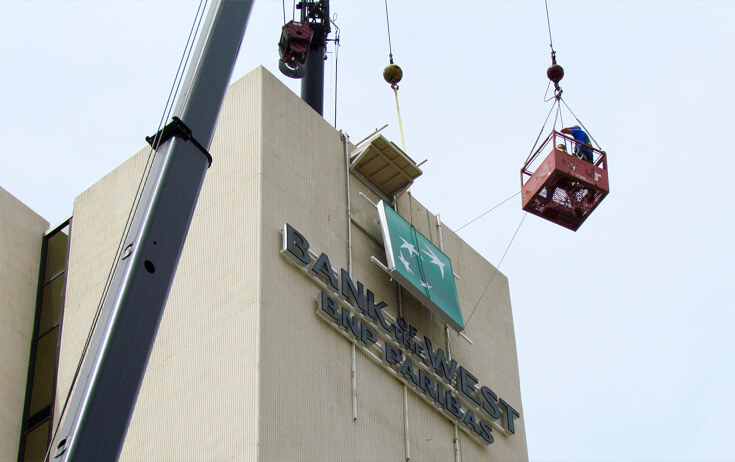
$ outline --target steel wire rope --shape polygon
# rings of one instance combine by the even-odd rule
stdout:
[[[552,101],[552,100],[557,98],[556,92],[552,97],[547,98],[549,88],[550,88],[552,82],[549,79],[549,81],[547,84],[546,90],[544,94],[544,102],[547,102]]]
[[[465,329],[468,327],[470,322],[480,303],[494,279],[495,275],[499,272],[499,269],[503,262],[523,223],[527,215],[528,214],[524,213],[513,235],[500,260],[498,264],[495,268],[489,281],[486,285],[476,304],[471,312],[465,325]]]
[[[552,51],[553,54],[554,52],[553,43],[551,29],[550,25],[550,21],[548,7],[548,2],[549,1],[545,0],[545,6],[546,12],[547,24],[550,42],[550,47]]]
[[[549,37],[549,45],[551,50],[551,54],[552,66],[557,66],[556,57],[556,51],[554,50],[553,43],[551,28],[550,23],[550,19],[547,0],[545,0],[545,4],[547,24],[548,31]],[[547,69],[547,75],[551,81],[553,81],[555,90],[554,93],[554,97],[558,102],[562,95],[563,91],[559,85],[559,82],[563,76],[563,70],[560,66],[561,74],[556,78],[552,78],[548,73],[549,72]],[[544,101],[547,102],[552,98],[547,99],[545,95],[548,95],[548,90],[551,82],[547,86],[546,92],[544,97]],[[553,68],[550,67],[549,70]]]
[[[391,86],[394,92],[396,104],[398,120],[402,143],[402,147],[404,152],[406,152],[406,146],[401,114],[398,95],[398,87],[397,83],[392,83]],[[388,41],[389,47],[389,60],[390,64],[394,64],[392,50],[392,43],[389,20],[389,13],[388,9],[387,0],[384,0],[386,20]]]
[[[561,101],[567,109],[599,149],[601,149],[600,145],[599,145],[585,125],[581,122],[568,105],[563,99],[559,91],[555,96],[557,103]],[[548,31],[550,42],[550,46],[552,54],[552,59],[555,59],[555,51],[553,47],[553,43],[551,30],[549,13],[548,6],[548,0],[545,0],[545,4],[547,23]],[[563,118],[560,110],[562,105],[559,105],[558,114],[560,119],[563,127]],[[549,86],[547,84],[547,95]],[[550,99],[546,100],[544,101],[549,101]],[[556,127],[556,124],[553,126]]]
[[[285,0],[282,0],[283,18],[284,25],[286,22],[286,13]]]
[[[52,443],[57,437],[75,385],[79,375],[101,313],[102,307],[109,293],[113,276],[117,267],[124,243],[128,235],[134,214],[138,207],[144,185],[150,172],[154,152],[160,142],[161,128],[173,109],[172,99],[176,98],[183,76],[183,70],[188,63],[193,49],[193,38],[198,32],[209,0],[200,0],[179,65],[158,126],[156,135],[148,154],[141,178],[138,184],[135,195],[124,226],[122,235],[117,247],[113,261],[106,278],[105,284],[86,338],[62,408],[58,417],[58,424],[51,438]],[[51,445],[46,450],[44,461],[49,459]]]
[[[556,109],[554,121],[552,126],[552,130],[555,130],[557,125],[557,120],[559,119],[560,115],[560,111],[559,109],[560,107],[561,106],[556,103],[555,104],[557,107],[557,111]]]
[[[390,86],[394,93],[396,104],[397,114],[402,144],[402,148],[404,152],[407,152],[400,108],[398,93],[398,85],[394,81]],[[392,66],[394,64],[392,52],[392,44],[389,19],[389,14],[387,0],[384,0],[387,31],[389,50],[389,61]],[[409,199],[409,208],[410,224],[413,225],[412,204],[412,197],[410,188],[406,191]]]
[[[334,50],[335,58],[335,62],[334,66],[335,70],[334,75],[334,124],[335,130],[337,127],[337,110],[338,88],[338,60],[340,44],[340,29],[336,23],[337,15],[336,12],[331,20],[330,18],[330,23],[334,26],[336,30],[334,42],[335,44],[335,52]]]
[[[515,197],[521,193],[520,190],[509,197],[505,199],[496,205],[472,219],[468,222],[459,227],[455,230],[450,229],[447,238],[457,234],[461,230],[507,202]],[[533,154],[535,148],[543,132],[555,105],[552,105],[551,109],[547,114],[546,118],[530,152],[526,162],[530,159]]]
[[[601,147],[594,138],[591,134],[589,130],[587,128],[579,119],[574,113],[564,100],[560,98],[561,102],[565,104],[564,105],[569,111],[575,119],[580,125],[588,135],[593,142],[594,142],[598,149],[601,149]]]
[[[406,147],[401,114],[398,95],[398,87],[397,83],[392,83],[391,86],[394,92],[396,103],[397,113],[401,137],[403,151],[406,152]],[[389,13],[388,9],[387,0],[384,0],[387,31],[388,40],[389,48],[389,60],[390,64],[394,64],[392,50],[392,44],[390,28],[389,17]]]
[[[554,109],[554,106],[558,103],[554,103],[549,111],[536,139],[526,160],[525,163],[528,163],[532,156],[540,138],[545,128],[546,123],[547,123],[550,116]]]
[[[562,99],[558,96],[556,103],[556,108],[557,108],[554,121],[552,128],[555,132],[557,125],[557,120],[559,121],[562,128],[564,127],[563,117],[563,113],[561,110],[561,105],[557,103]]]
[[[195,15],[196,31],[194,28],[194,24],[192,24],[192,28],[189,33],[186,46],[178,67],[174,80],[175,84],[175,88],[170,91],[165,108],[168,108],[168,112],[165,112],[160,121],[156,138],[154,142],[153,149],[159,148],[160,138],[162,134],[161,129],[165,121],[169,119],[170,115],[173,110],[174,101],[179,92],[180,86],[183,81],[183,73],[184,69],[188,63],[194,47],[194,43],[192,34],[197,35],[204,16],[202,8],[199,16],[200,9],[198,9],[196,14],[199,15],[198,23]],[[207,0],[200,0],[200,8],[203,1],[205,9],[208,0]]]
[[[560,104],[559,107],[559,118],[561,127],[564,128],[563,115],[562,111],[560,110],[561,108]],[[554,126],[554,131],[556,128],[556,123]]]
[[[509,197],[500,202],[471,220],[458,228],[454,230],[449,229],[449,231],[445,239],[456,235],[460,231],[489,213],[493,211],[502,205],[519,195],[520,190]]]
[[[561,106],[558,102],[562,100],[560,92],[557,90],[553,98],[555,100],[548,113],[527,158],[525,164],[529,161],[533,155],[535,149],[554,109],[556,110],[553,128],[555,129],[557,119],[560,119],[563,125],[563,118],[561,114]],[[469,316],[465,328],[468,326],[471,319],[493,280],[518,233],[527,215],[524,213],[512,237],[492,275]],[[450,236],[455,235],[461,230],[505,203],[520,194],[520,190],[514,194],[482,214],[463,225],[451,232]],[[552,58],[555,53],[553,48],[553,44],[551,32],[547,1],[545,0],[547,23],[550,41],[550,47],[552,51]],[[546,99],[551,82],[550,81],[547,85],[544,97],[544,102],[549,102],[552,98]]]
[[[389,18],[387,0],[384,0],[386,16],[387,31],[389,46],[389,56],[392,64],[393,61],[392,58],[392,47],[390,29]]]

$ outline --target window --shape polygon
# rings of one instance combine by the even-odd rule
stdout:
[[[33,335],[32,337],[23,424],[21,432],[18,461],[36,461],[43,460],[51,438],[60,339],[70,227],[70,219],[45,235],[42,243],[41,264]]]

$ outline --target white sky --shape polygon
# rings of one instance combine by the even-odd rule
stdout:
[[[735,1],[549,1],[554,46],[566,71],[564,99],[608,153],[611,193],[576,234],[528,215],[500,269],[510,278],[529,454],[532,460],[735,460],[732,426],[735,380],[733,328],[733,206],[729,198],[735,43]],[[73,198],[144,146],[144,136],[155,132],[198,3],[191,1],[33,1],[0,3],[0,134],[3,150],[0,185],[54,224],[72,213]],[[394,58],[405,72],[399,91],[408,153],[417,161],[429,159],[412,192],[451,227],[457,228],[519,190],[519,170],[534,143],[551,103],[544,103],[545,69],[550,63],[544,1],[389,1]],[[381,75],[389,53],[382,0],[333,0],[332,9],[341,32],[337,126],[357,140],[387,122],[386,136],[400,144],[394,97]],[[237,79],[261,63],[298,92],[298,83],[278,74],[276,45],[284,18],[280,0],[258,0],[254,9],[233,78]],[[522,217],[518,197],[461,231],[460,235],[496,265]],[[326,118],[333,123],[333,77],[327,79]],[[331,54],[325,71],[333,76],[335,60]]]

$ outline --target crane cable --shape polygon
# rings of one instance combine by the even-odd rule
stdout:
[[[593,142],[594,142],[598,149],[602,149],[600,145],[599,145],[585,125],[581,122],[571,109],[563,99],[560,99],[561,101],[584,130]]]
[[[340,43],[340,37],[341,29],[336,25],[337,14],[335,13],[330,21],[331,25],[336,29],[335,34],[335,39],[333,39],[335,46],[334,52],[335,56],[334,63],[334,124],[335,130],[337,127],[337,119],[338,97],[338,62]]]
[[[516,237],[524,221],[527,214],[524,213],[512,237],[499,261],[478,300],[472,310],[465,324],[465,329],[467,328],[471,319],[492,282],[498,271]],[[519,195],[522,192],[518,191],[502,201],[458,228],[455,230],[451,230],[447,237],[456,236],[458,232],[499,207]]]
[[[470,322],[480,303],[498,272],[501,265],[510,248],[516,237],[527,215],[528,214],[524,213],[517,227],[498,264],[494,269],[489,281],[486,285],[478,300],[470,314],[465,325],[465,329],[468,327]]]
[[[394,63],[392,51],[392,42],[390,28],[389,16],[387,0],[384,0],[387,31],[389,50],[389,65],[384,69],[383,74],[384,79],[390,86],[394,93],[396,104],[397,114],[402,145],[403,152],[407,152],[398,95],[398,84],[402,78],[402,71],[400,67]],[[409,203],[409,210],[410,224],[413,225],[412,198],[410,188],[407,191]]]
[[[457,234],[463,229],[486,215],[517,196],[522,192],[520,190],[482,213],[469,221],[455,230],[449,230],[449,233],[447,234],[447,238]]]
[[[402,144],[403,151],[406,152],[406,147],[401,115],[398,94],[398,88],[397,81],[393,83],[389,82],[394,92],[396,103],[397,112],[400,132],[401,136]],[[388,9],[387,0],[384,0],[385,8],[388,41],[389,47],[389,57],[390,65],[394,65],[392,50],[392,43],[390,30],[389,15]]]
[[[551,50],[551,54],[552,66],[557,66],[556,57],[556,51],[554,50],[550,22],[550,17],[548,7],[548,1],[544,0],[545,4],[547,23],[548,32],[549,36],[549,45]],[[563,76],[563,69],[561,75],[558,80],[552,80],[554,84],[555,88],[555,97],[557,101],[561,98],[562,90],[559,85],[559,81]]]
[[[486,285],[471,312],[465,324],[465,330],[469,325],[472,318],[493,281],[499,270],[524,221],[527,214],[524,213],[512,237]],[[554,102],[547,115],[546,118],[530,152],[526,162],[532,157],[537,144],[554,109],[556,108],[554,123],[555,130],[557,119],[562,119],[560,101],[562,101],[561,96],[562,91],[558,84],[558,80],[553,82],[555,86]],[[547,0],[545,0],[546,13],[550,44],[552,61],[552,65],[556,65],[555,51],[553,47]],[[520,191],[503,201],[499,204],[480,215],[466,224],[458,228],[454,233],[455,234],[462,229],[519,194]],[[549,84],[546,90],[548,94]]]
[[[554,101],[526,160],[524,165],[528,163],[533,156],[534,152],[551,114],[556,109],[552,130],[556,130],[558,120],[564,127],[563,118],[561,110],[561,105],[562,101],[566,105],[562,98],[563,91],[559,85],[559,81],[563,78],[564,74],[563,68],[556,63],[556,51],[554,51],[552,33],[550,23],[550,17],[548,7],[548,0],[544,0],[547,23],[547,27],[549,38],[549,44],[551,51],[551,56],[552,64],[547,70],[547,76],[549,79],[544,97],[544,102]],[[554,85],[554,94],[552,98],[547,98],[548,92],[552,82]]]
[[[547,116],[535,141],[527,158],[525,162],[526,164],[530,160],[534,153],[534,151],[543,133],[550,116],[553,111],[556,104],[557,103],[553,104],[550,110],[547,115]]]
[[[81,353],[60,413],[57,420],[59,424],[52,435],[51,442],[56,438],[69,403],[73,389],[80,375],[82,366],[90,345],[106,299],[112,284],[112,279],[117,267],[123,248],[124,243],[129,233],[133,217],[141,199],[143,187],[149,175],[155,150],[159,147],[163,123],[167,120],[173,109],[173,103],[178,95],[184,72],[194,47],[194,39],[198,34],[207,4],[209,0],[200,0],[179,65],[160,120],[156,136],[153,141],[130,209],[117,247],[112,265],[109,270],[88,334],[83,345]],[[49,459],[51,446],[46,451],[45,460]]]
[[[391,64],[393,63],[392,48],[390,29],[389,18],[387,2],[387,0],[384,0],[386,16],[387,30],[389,49],[389,56]]]
[[[594,142],[598,149],[601,149],[600,145],[592,136],[589,131],[574,113],[562,97],[562,91],[557,82],[554,82],[556,91],[554,97],[557,108],[557,114],[560,119],[563,127],[563,120],[561,116],[561,102],[566,107],[575,119],[584,130],[592,141]],[[545,4],[547,23],[549,38],[549,45],[551,49],[552,66],[557,65],[556,60],[556,51],[554,50],[553,43],[548,6],[548,0],[544,0]],[[556,120],[555,118],[554,129],[556,128]],[[549,101],[551,99],[545,99],[545,101]],[[562,70],[561,76],[563,76],[563,72]],[[547,86],[547,94],[548,90],[549,86]]]
[[[555,52],[553,47],[553,43],[551,31],[549,13],[547,0],[545,0],[546,16],[547,20],[547,24],[550,42],[550,47],[553,55],[555,55]]]

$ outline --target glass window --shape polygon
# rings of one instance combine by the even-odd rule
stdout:
[[[36,318],[31,345],[29,372],[24,409],[24,419],[22,427],[18,461],[40,461],[44,459],[51,435],[51,424],[53,417],[54,397],[56,381],[58,353],[65,287],[67,256],[70,228],[70,221],[68,221],[44,237],[43,254],[41,260],[44,266],[41,270],[43,274],[39,296],[36,302]]]
[[[25,444],[24,459],[26,461],[43,461],[46,453],[50,432],[50,423],[48,420],[43,423],[29,432],[26,436]]]
[[[69,226],[68,225],[48,238],[46,258],[46,265],[44,275],[44,284],[52,278],[65,269],[68,239]]]
[[[62,305],[62,301],[64,290],[64,277],[58,277],[54,279],[43,288],[41,313],[40,314],[39,334],[43,334],[59,323]]]
[[[38,412],[51,404],[56,373],[56,365],[57,345],[59,328],[57,327],[39,339],[35,357],[35,361],[29,417],[32,416]]]

